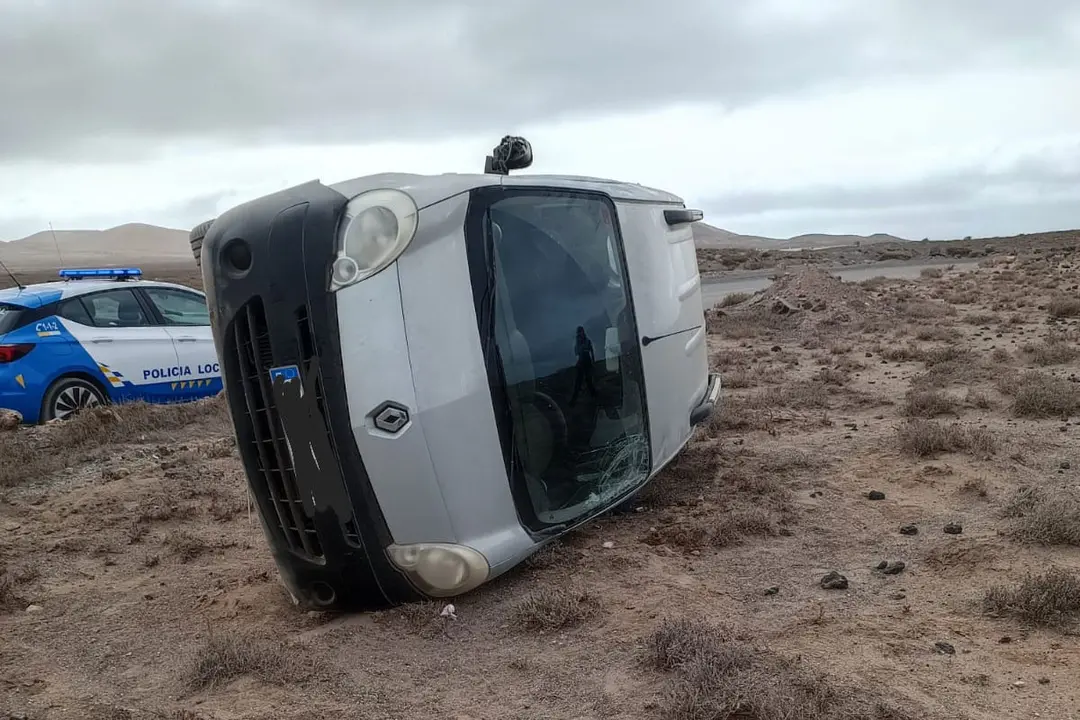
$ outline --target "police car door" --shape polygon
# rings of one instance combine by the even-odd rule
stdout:
[[[65,301],[65,305],[76,302],[87,314],[75,313],[69,308],[62,313],[67,329],[90,357],[114,400],[145,400],[151,402],[163,402],[169,399],[167,374],[176,368],[177,356],[171,339],[164,329],[153,324],[151,313],[131,287],[122,287],[80,295]]]
[[[158,314],[165,330],[173,341],[183,376],[174,381],[177,387],[173,390],[179,397],[193,399],[213,395],[223,389],[205,296],[192,290],[176,288],[147,286],[141,289]]]

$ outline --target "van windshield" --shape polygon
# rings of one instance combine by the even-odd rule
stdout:
[[[15,305],[4,303],[0,303],[0,336],[9,332],[17,326],[21,315],[25,312],[25,308]]]
[[[651,463],[641,356],[614,206],[607,197],[569,192],[523,190],[501,193],[487,205],[482,224],[488,302],[481,314],[482,333],[493,370],[492,389],[512,482],[523,519],[535,529],[573,523],[600,512],[646,481]]]

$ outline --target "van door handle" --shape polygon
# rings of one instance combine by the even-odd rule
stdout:
[[[179,337],[181,338],[176,338],[178,342],[197,342],[197,338],[191,337]]]
[[[99,343],[109,343],[113,342],[113,338],[91,338],[91,342],[96,344]]]

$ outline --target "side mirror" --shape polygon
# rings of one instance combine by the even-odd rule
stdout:
[[[486,159],[484,173],[489,174],[497,174],[508,175],[511,170],[517,170],[529,167],[533,161],[533,152],[530,144],[525,138],[514,136],[505,136]]]

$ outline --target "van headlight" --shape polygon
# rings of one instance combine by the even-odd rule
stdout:
[[[418,208],[410,195],[398,190],[380,189],[362,193],[348,202],[338,233],[336,257],[332,265],[329,290],[333,292],[367,278],[383,270],[398,258],[415,236],[418,222]]]
[[[403,571],[427,594],[437,597],[452,596],[466,592],[479,586],[487,579],[490,569],[486,558],[476,550],[462,545],[434,543],[419,543],[406,545],[389,545],[387,552],[392,562]]]

